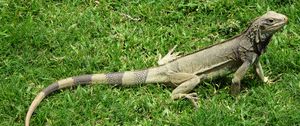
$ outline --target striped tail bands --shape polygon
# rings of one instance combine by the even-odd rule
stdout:
[[[85,84],[91,84],[96,83],[103,84],[124,85],[130,85],[141,84],[146,83],[146,81],[148,74],[148,70],[143,70],[139,71],[135,71],[121,72],[116,73],[100,74],[94,74],[77,76],[64,79],[58,81],[50,85],[46,88],[41,91],[35,98],[31,104],[28,110],[25,121],[25,126],[29,126],[31,116],[34,111],[40,103],[46,96],[55,91],[61,89],[74,86]]]

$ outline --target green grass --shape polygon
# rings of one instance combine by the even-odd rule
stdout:
[[[32,125],[132,125],[286,125],[300,125],[300,26],[300,2],[296,0],[256,0],[231,2],[227,0],[190,0],[169,2],[148,0],[131,2],[123,1],[101,1],[97,5],[94,0],[90,1],[70,0],[48,2],[31,0],[0,0],[0,122],[0,126],[23,125],[27,109],[37,93],[54,81],[74,75],[140,69],[156,65],[158,53],[164,54],[175,45],[178,45],[177,51],[183,51],[185,54],[229,38],[243,31],[251,20],[269,10],[273,10],[289,16],[289,24],[281,31],[274,36],[267,52],[262,58],[263,68],[271,79],[282,73],[281,79],[272,85],[265,85],[255,77],[251,70],[242,82],[247,86],[237,98],[232,98],[228,93],[231,76],[202,83],[195,90],[200,96],[200,109],[195,111],[191,103],[186,100],[171,101],[170,96],[172,88],[157,84],[136,86],[132,88],[114,87],[102,85],[77,87],[56,92],[42,102],[31,119]],[[138,22],[123,15],[129,15],[133,18],[140,19]]]

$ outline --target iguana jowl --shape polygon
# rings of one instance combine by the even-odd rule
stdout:
[[[255,19],[249,27],[243,33],[221,43],[205,48],[184,56],[178,56],[178,53],[173,53],[174,48],[163,58],[157,62],[160,66],[138,71],[130,71],[114,73],[85,75],[72,77],[60,80],[52,84],[39,93],[35,98],[30,106],[26,116],[25,125],[29,126],[30,119],[32,114],[38,105],[46,96],[54,91],[64,88],[84,84],[99,83],[104,84],[123,85],[127,86],[145,83],[171,83],[177,86],[172,92],[172,99],[186,98],[192,101],[195,106],[197,106],[197,97],[196,93],[188,93],[201,81],[205,79],[227,74],[228,73],[234,73],[234,76],[232,80],[231,91],[232,94],[237,94],[240,90],[240,82],[244,75],[251,65],[253,65],[256,73],[261,80],[267,83],[268,79],[264,76],[259,59],[260,55],[265,52],[267,46],[271,39],[272,35],[287,23],[288,18],[284,15],[271,11],[270,11],[265,14]]]

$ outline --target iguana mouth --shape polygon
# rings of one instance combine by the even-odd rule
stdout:
[[[287,24],[288,20],[287,16],[286,18],[285,16],[283,20],[285,21],[279,22],[275,24],[266,30],[271,31],[276,31],[280,29],[282,27]]]
[[[284,15],[283,21],[274,25],[275,28],[281,27],[287,24],[288,20],[289,19],[285,16]]]
[[[280,22],[282,23],[278,23],[269,28],[269,30],[278,30],[286,24],[288,22]]]

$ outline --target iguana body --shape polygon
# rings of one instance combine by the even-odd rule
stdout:
[[[240,90],[240,82],[249,67],[253,64],[255,71],[261,80],[262,79],[265,83],[268,79],[264,77],[262,69],[258,59],[260,55],[264,52],[273,34],[287,23],[287,17],[281,14],[271,11],[270,11],[262,16],[257,18],[246,31],[239,35],[221,43],[202,49],[194,53],[179,57],[177,53],[172,53],[174,48],[163,58],[159,62],[160,66],[143,70],[103,74],[95,74],[78,76],[60,80],[50,85],[38,94],[30,106],[26,116],[25,125],[29,126],[30,117],[38,105],[46,96],[54,91],[64,88],[74,86],[81,84],[86,84],[97,83],[129,86],[132,85],[146,83],[171,83],[177,86],[172,93],[172,99],[189,98],[197,107],[197,97],[196,93],[188,93],[201,81],[205,79],[223,75],[234,72],[234,78],[232,79],[231,92],[233,94],[237,94]]]

